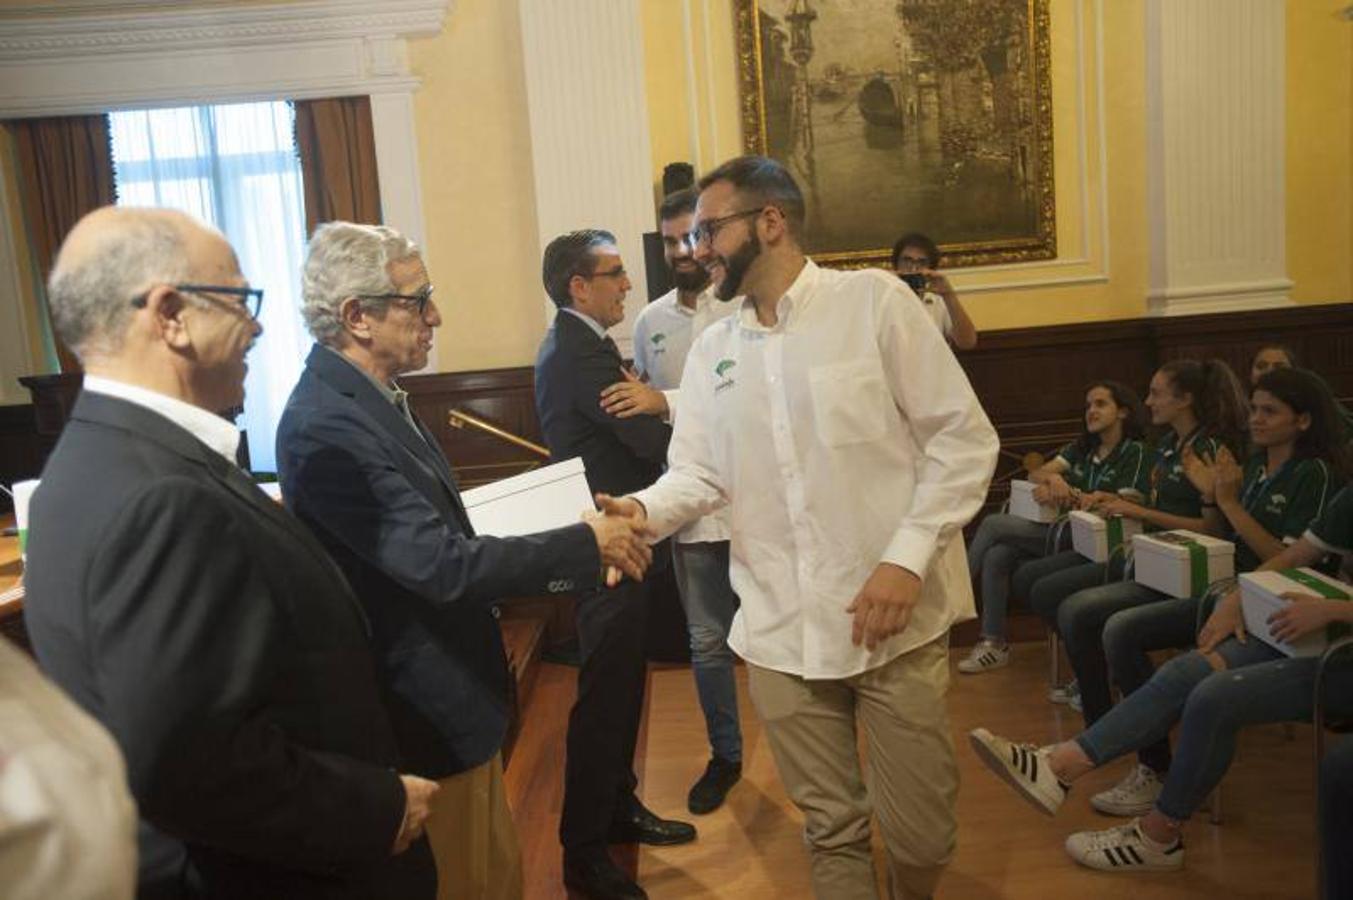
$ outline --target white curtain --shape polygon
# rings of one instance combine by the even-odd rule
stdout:
[[[247,432],[252,469],[275,472],[274,440],[278,420],[301,369],[310,341],[300,315],[300,275],[305,245],[302,175],[294,143],[294,111],[288,102],[256,103],[113,112],[109,114],[118,205],[167,207],[182,210],[218,228],[236,249],[243,273],[252,286],[265,290],[260,319],[264,330],[250,354],[244,413],[236,422]]]

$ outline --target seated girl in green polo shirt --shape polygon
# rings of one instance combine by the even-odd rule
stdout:
[[[1136,394],[1125,385],[1114,381],[1099,381],[1086,390],[1082,434],[1062,448],[1054,458],[1030,474],[1030,479],[1038,484],[1033,495],[1038,502],[1064,508],[1084,508],[1096,494],[1130,491],[1143,495],[1150,470],[1143,441],[1145,410]],[[1050,525],[1002,513],[987,514],[968,548],[969,575],[979,583],[982,612],[981,639],[958,665],[959,672],[973,674],[1005,666],[1009,660],[1006,623],[1010,576],[1017,564],[1032,557],[1044,556]]]
[[[1162,365],[1152,378],[1147,401],[1153,425],[1166,431],[1156,446],[1145,505],[1099,491],[1091,498],[1094,510],[1104,515],[1118,515],[1142,521],[1148,529],[1205,529],[1200,492],[1184,472],[1185,451],[1198,459],[1239,458],[1247,419],[1245,396],[1233,371],[1221,360],[1176,360]],[[1111,564],[1091,562],[1072,550],[1026,563],[1015,572],[1013,594],[1027,598],[1034,611],[1062,636],[1077,675],[1083,711],[1092,719],[1110,706],[1109,686],[1100,640],[1104,618],[1123,606],[1115,604],[1102,607],[1102,615],[1069,616],[1065,603],[1077,592],[1104,586],[1106,581],[1121,576],[1122,558],[1115,558]],[[1055,692],[1049,699],[1060,700],[1064,696]],[[1081,678],[1082,666],[1088,678]]]

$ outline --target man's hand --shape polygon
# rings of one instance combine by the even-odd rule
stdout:
[[[393,844],[392,853],[396,855],[402,853],[423,834],[425,824],[430,814],[430,800],[441,789],[437,783],[417,776],[401,774],[399,776],[405,792],[406,800],[403,822]]]
[[[607,567],[606,580],[607,587],[613,587],[618,583],[620,572],[636,581],[641,581],[647,568],[652,560],[652,549],[646,541],[649,533],[643,522],[632,517],[602,512],[584,513],[584,520],[593,530],[603,565]]]
[[[625,418],[642,415],[667,416],[669,409],[665,394],[648,385],[627,369],[621,369],[625,380],[611,385],[603,389],[600,396],[600,402],[604,411],[618,418]]]
[[[920,273],[927,277],[926,291],[930,291],[945,297],[955,297],[955,290],[947,277],[938,270],[923,268]]]
[[[631,520],[641,527],[646,527],[647,521],[647,511],[643,505],[633,498],[627,497],[616,498],[607,494],[599,493],[594,496],[594,500],[599,510],[609,516],[617,516]]]
[[[918,599],[922,580],[907,569],[888,563],[880,563],[845,611],[853,616],[852,641],[857,647],[863,642],[871,652],[884,640],[902,632],[909,623],[911,612]]]
[[[1197,642],[1199,651],[1204,654],[1211,653],[1220,643],[1233,636],[1239,643],[1246,643],[1246,632],[1241,609],[1240,588],[1235,588],[1226,594],[1218,603],[1198,634]]]
[[[1281,595],[1288,603],[1282,608],[1270,615],[1267,620],[1272,636],[1281,641],[1289,643],[1330,624],[1335,620],[1340,609],[1339,605],[1348,601],[1329,600],[1313,595],[1294,592],[1289,592]]]

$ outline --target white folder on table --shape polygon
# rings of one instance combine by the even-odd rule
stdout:
[[[462,500],[477,534],[497,536],[525,535],[578,523],[583,513],[595,509],[581,458],[573,458],[462,492]]]

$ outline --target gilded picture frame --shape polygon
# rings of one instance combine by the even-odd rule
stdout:
[[[1051,260],[1057,254],[1050,60],[1049,0],[734,0],[741,124],[746,152],[772,156],[786,164],[802,188],[809,208],[804,249],[821,263],[842,267],[889,266],[893,240],[905,232],[923,231],[940,244],[948,267]]]

